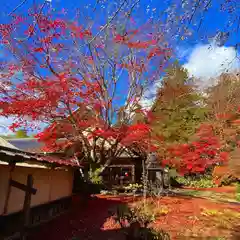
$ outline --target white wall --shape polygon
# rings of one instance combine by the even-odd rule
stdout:
[[[21,183],[26,184],[27,180],[27,175],[32,173],[34,182],[33,185],[37,190],[36,195],[32,195],[31,206],[34,206],[42,204],[65,197],[70,196],[72,192],[73,176],[73,170],[55,170],[38,168],[22,167],[18,167],[17,165],[12,173],[12,179]],[[15,212],[22,210],[23,206],[24,199],[25,193],[17,188],[11,187],[10,198],[9,198],[7,214]],[[9,166],[0,165],[0,215],[3,214],[6,195],[8,187],[8,182],[9,178],[10,170]]]

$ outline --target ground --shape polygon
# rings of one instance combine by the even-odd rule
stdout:
[[[160,228],[165,230],[170,233],[172,239],[214,239],[216,240],[231,239],[235,240],[240,239],[240,228],[239,224],[240,216],[240,204],[236,203],[228,203],[220,202],[214,198],[213,199],[201,198],[198,193],[198,197],[190,196],[167,196],[153,200],[156,204],[156,208],[165,208],[152,226],[155,228]],[[129,204],[137,199],[132,197],[114,196],[104,196],[98,195],[91,199],[87,205],[83,207],[75,207],[73,211],[52,221],[52,222],[37,229],[32,235],[31,239],[38,240],[42,239],[46,240],[51,239],[64,240],[68,240],[76,238],[85,240],[90,239],[95,240],[117,240],[123,239],[123,233],[111,218],[109,209],[123,202]],[[233,196],[233,191],[225,189],[212,189],[202,192],[218,192],[218,194],[222,192],[226,195]]]

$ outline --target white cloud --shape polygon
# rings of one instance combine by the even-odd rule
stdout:
[[[158,88],[161,86],[161,80],[157,81],[158,82],[153,83],[153,85],[148,87],[145,91],[143,95],[142,99],[139,100],[139,98],[137,101],[141,106],[143,110],[149,110],[154,102]],[[133,107],[134,107],[136,103],[137,102],[133,103],[134,102],[130,103],[128,108],[125,110],[127,114],[130,114],[130,117],[133,118],[135,114],[135,111]]]
[[[15,134],[9,129],[9,127],[12,123],[13,122],[13,118],[9,117],[11,118],[0,117],[0,135],[11,135]]]
[[[146,90],[143,97],[140,101],[141,106],[145,109],[150,109],[155,99],[157,92],[158,89],[161,85],[161,80],[160,80],[156,82],[151,86],[147,89]]]
[[[239,60],[236,57],[237,53],[235,48],[231,47],[219,46],[213,43],[214,44],[198,45],[194,48],[190,54],[184,67],[188,70],[190,75],[200,79],[200,83],[202,87],[205,87],[214,84],[210,79],[211,78],[219,76],[222,73],[227,71],[231,72],[239,68],[240,64]]]

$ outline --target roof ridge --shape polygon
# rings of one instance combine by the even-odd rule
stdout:
[[[32,139],[37,140],[39,139],[32,137],[34,138],[30,137],[28,138],[13,138],[7,139],[7,141],[16,140],[34,140]]]

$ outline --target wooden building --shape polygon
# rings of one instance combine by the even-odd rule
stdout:
[[[125,151],[119,156],[114,159],[111,164],[105,170],[103,174],[103,180],[105,184],[110,187],[117,186],[121,187],[125,186],[129,184],[138,183],[142,184],[143,166],[143,160],[139,157],[135,155],[129,153],[129,151]],[[147,173],[149,191],[159,191],[161,192],[163,188],[169,188],[169,177],[168,170],[162,167],[159,162],[156,156],[152,152],[148,157],[145,163],[145,170]]]
[[[122,154],[121,156],[115,158],[112,162],[105,170],[102,175],[103,176],[103,180],[106,186],[112,187],[113,186],[122,186],[134,183],[139,183],[141,182],[142,172],[142,167],[141,158],[137,157],[127,156],[126,154]]]
[[[68,160],[46,155],[27,152],[18,149],[0,138],[0,224],[0,240],[7,236],[17,235],[22,236],[26,233],[28,228],[49,220],[54,217],[60,214],[69,208],[71,202],[74,174],[75,170],[80,167],[77,161],[73,159]]]

